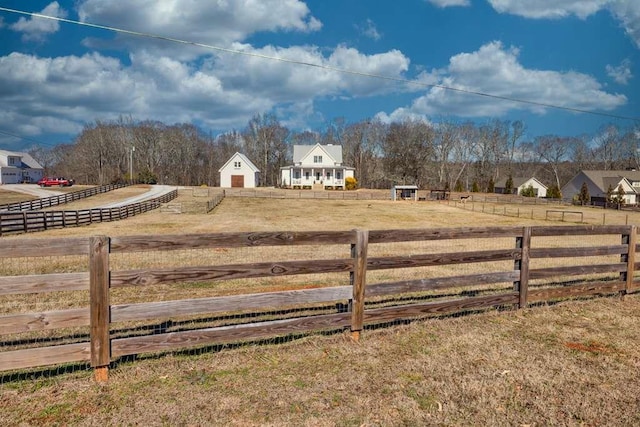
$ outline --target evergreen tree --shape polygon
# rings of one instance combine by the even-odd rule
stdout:
[[[585,181],[582,185],[580,191],[580,192],[578,196],[578,200],[582,206],[590,203],[590,196],[588,187]]]
[[[487,185],[487,193],[493,193],[495,189],[495,184],[493,178],[490,178]]]
[[[612,186],[611,183],[608,187],[606,194],[606,202],[607,206],[612,204],[615,203],[613,192],[614,194],[614,191]]]
[[[505,184],[504,193],[507,194],[512,194],[514,189],[513,186],[513,179],[511,175],[512,174],[510,174],[507,179]]]
[[[562,195],[560,190],[556,184],[553,184],[548,188],[547,193],[547,198],[557,199],[561,199]]]
[[[462,183],[460,180],[457,180],[454,187],[454,191],[457,192],[463,192],[464,190]]]
[[[620,205],[624,204],[625,198],[625,192],[623,187],[622,184],[620,184],[617,189],[617,194],[616,201],[618,205],[618,210],[620,207]]]
[[[472,184],[472,192],[479,192],[479,186],[476,180],[474,180]]]

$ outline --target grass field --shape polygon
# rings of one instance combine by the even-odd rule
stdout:
[[[111,370],[108,384],[96,384],[90,371],[22,379],[3,378],[0,384],[0,425],[278,425],[295,426],[498,425],[576,425],[640,425],[640,295],[576,301],[526,309],[436,319],[366,331],[357,344],[346,333],[226,347],[206,352],[148,357],[122,363]],[[541,219],[496,215],[446,203],[422,202],[242,199],[226,198],[211,214],[172,214],[156,211],[118,222],[5,237],[15,239],[105,234],[112,235],[292,230],[422,228],[439,227],[554,224]],[[190,192],[181,189],[180,198],[187,201]],[[630,221],[640,223],[633,215]]]

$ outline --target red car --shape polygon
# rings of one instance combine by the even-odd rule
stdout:
[[[69,186],[73,185],[73,180],[67,179],[62,177],[58,178],[52,177],[45,177],[41,179],[36,183],[41,187],[46,187],[57,186],[62,187]]]

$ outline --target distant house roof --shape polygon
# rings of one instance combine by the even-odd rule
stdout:
[[[333,144],[324,145],[318,144],[312,145],[293,145],[293,163],[296,164],[300,163],[305,156],[313,149],[318,146],[322,148],[333,160],[336,164],[342,164],[343,159],[342,156],[342,145],[331,145]]]
[[[512,177],[513,184],[513,188],[518,188],[527,182],[531,180],[535,180],[541,187],[548,188],[544,184],[540,182],[537,178],[533,177]],[[506,188],[506,182],[508,178],[504,178],[497,181],[494,187],[501,188]]]
[[[235,159],[239,159],[247,165],[254,172],[260,172],[258,168],[243,154],[238,152],[235,153],[235,154],[231,156],[227,162],[220,168],[218,172],[222,172],[231,162],[237,160]]]
[[[13,152],[5,150],[0,150],[0,166],[7,166],[5,159],[9,156],[16,156],[21,158],[22,165],[16,165],[16,166],[24,169],[28,168],[35,169],[44,169],[32,156],[27,153],[23,152]]]
[[[616,187],[623,178],[627,179],[630,183],[636,182],[640,182],[640,171],[632,170],[583,170],[582,173],[588,177],[596,186],[604,192],[608,190],[609,185]]]

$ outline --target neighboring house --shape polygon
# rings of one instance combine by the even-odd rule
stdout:
[[[293,165],[287,166],[281,168],[281,186],[289,188],[330,189],[345,189],[345,179],[349,177],[354,177],[355,168],[342,165],[342,146],[329,144],[327,145],[315,144],[317,145],[294,145],[293,150]]]
[[[528,177],[512,177],[513,184],[512,189],[512,194],[518,195],[522,193],[522,190],[531,186],[534,190],[536,197],[546,197],[547,193],[547,188],[544,184],[534,177],[526,178]],[[505,178],[498,181],[494,186],[494,192],[500,194],[506,194],[506,182],[508,178]]]
[[[640,194],[640,171],[630,170],[582,170],[560,189],[564,198],[572,198],[580,193],[583,183],[586,183],[592,203],[603,204],[606,200],[609,187],[613,190],[613,195],[617,196],[620,184],[625,192],[624,199],[624,204],[637,204],[639,201],[638,194]]]
[[[246,188],[253,188],[259,185],[259,169],[244,155],[238,152],[237,152],[219,169],[220,177],[220,187]]]
[[[0,150],[0,184],[11,184],[27,182],[28,183],[35,183],[43,177],[44,173],[44,168],[34,159],[28,153],[18,152],[13,152]]]

